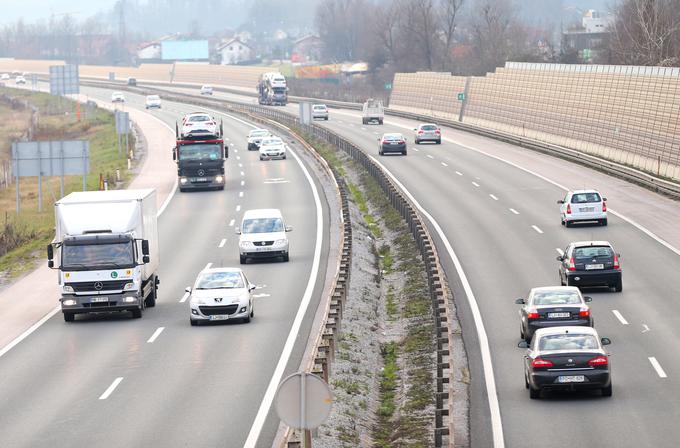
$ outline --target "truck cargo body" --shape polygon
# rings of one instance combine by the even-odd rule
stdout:
[[[368,124],[372,122],[376,122],[381,125],[383,124],[384,116],[384,110],[382,102],[378,100],[370,99],[363,104],[362,113],[362,122],[364,125]]]
[[[157,294],[158,278],[157,274],[160,261],[157,222],[156,192],[152,189],[74,192],[55,203],[55,216],[56,230],[55,241],[48,248],[48,263],[51,268],[56,260],[59,271],[60,302],[65,321],[73,321],[75,314],[98,312],[131,311],[134,317],[140,317],[145,307],[155,306]]]

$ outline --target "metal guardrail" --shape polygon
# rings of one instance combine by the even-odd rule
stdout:
[[[450,294],[433,240],[417,209],[400,189],[370,156],[353,143],[341,136],[319,125],[302,125],[294,115],[272,106],[251,105],[238,102],[212,98],[199,98],[192,95],[175,93],[165,97],[169,100],[206,107],[225,107],[230,111],[247,115],[254,119],[271,119],[290,128],[299,128],[343,151],[364,167],[370,175],[374,177],[388,197],[392,205],[400,214],[407,224],[417,245],[425,266],[429,293],[431,298],[436,330],[436,387],[433,444],[435,448],[454,447],[453,414],[452,361],[453,338],[447,323],[453,318],[447,300]],[[324,332],[317,347],[312,372],[328,378],[334,343],[347,294],[347,289],[350,272],[351,240],[345,239],[343,246],[343,254],[346,258],[341,266],[330,304]],[[347,194],[345,189],[343,200],[343,217],[345,221],[345,231],[351,232],[348,208],[346,212]],[[334,173],[335,178],[343,182],[342,178]],[[126,89],[134,91],[139,89]]]

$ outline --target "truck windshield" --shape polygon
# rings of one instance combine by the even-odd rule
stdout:
[[[284,87],[274,87],[273,90],[274,93],[277,94],[283,94],[286,92],[286,88]]]
[[[221,149],[219,144],[190,144],[186,145],[181,145],[179,149],[179,160],[184,161],[200,161],[219,160],[221,157]]]
[[[65,244],[62,247],[62,267],[65,269],[71,269],[75,270],[84,268],[112,266],[117,267],[130,267],[134,266],[133,246],[130,241],[126,242],[99,244],[87,244],[83,245]]]

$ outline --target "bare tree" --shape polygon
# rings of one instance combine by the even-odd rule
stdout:
[[[408,34],[405,37],[413,40],[419,56],[423,63],[422,68],[430,70],[434,67],[435,57],[438,41],[438,37],[437,20],[435,14],[435,9],[434,0],[401,0],[401,6],[403,13],[403,25]]]
[[[444,39],[445,53],[442,62],[444,64],[450,64],[452,60],[452,51],[455,40],[455,34],[458,23],[458,19],[464,3],[464,0],[440,0],[439,4],[438,13],[440,20],[441,31]]]
[[[512,52],[513,43],[512,30],[518,31],[513,20],[511,5],[508,0],[482,0],[481,4],[471,26],[473,42],[479,65],[478,70],[481,73],[492,71],[507,61]]]

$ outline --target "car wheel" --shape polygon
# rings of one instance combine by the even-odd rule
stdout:
[[[190,318],[189,321],[190,319],[190,325],[193,326],[198,326],[199,322],[196,320]]]
[[[259,159],[261,162],[263,159],[263,158],[260,154]]]
[[[250,323],[251,319],[251,317],[249,314],[248,316],[242,319],[242,322],[248,324],[246,323]]]
[[[531,399],[539,399],[541,394],[541,390],[539,388],[538,390],[531,388],[529,388],[529,394]]]
[[[420,144],[420,140],[416,139],[415,138],[414,142],[417,146],[418,145]]]
[[[241,256],[239,258],[240,260],[240,264],[246,264],[247,262],[247,258],[245,256]]]
[[[520,338],[523,340],[525,340],[525,335],[524,328],[522,324],[520,324]]]
[[[610,382],[609,386],[602,388],[602,396],[605,397],[611,397],[613,393],[613,388],[611,383]]]
[[[407,154],[407,150],[403,150],[405,151],[402,151],[402,155],[406,156]]]
[[[600,220],[600,225],[603,226],[607,226],[608,222],[607,218]]]
[[[614,287],[615,291],[618,292],[622,292],[623,287],[622,282],[622,278],[619,278],[617,281],[617,282]]]
[[[379,125],[383,125],[383,119],[380,119],[379,121]]]
[[[441,145],[441,139],[440,139],[436,141],[436,144]]]
[[[282,258],[284,262],[288,262],[289,260],[289,253],[285,253]]]
[[[564,221],[564,225],[568,228],[572,227],[572,223],[570,221],[566,220]]]
[[[286,155],[283,155],[282,158],[284,161],[286,159]]]
[[[533,336],[533,333],[527,330],[524,334],[525,335],[524,340],[528,343],[530,343]]]
[[[526,373],[524,377],[525,383],[525,387],[526,389],[530,389],[530,386],[526,376]]]
[[[75,319],[75,313],[63,313],[63,317],[65,322],[73,322]]]
[[[328,121],[329,119],[329,117],[327,117],[326,116],[325,121]]]
[[[385,155],[384,154],[382,150],[379,150],[379,155],[381,156]]]

